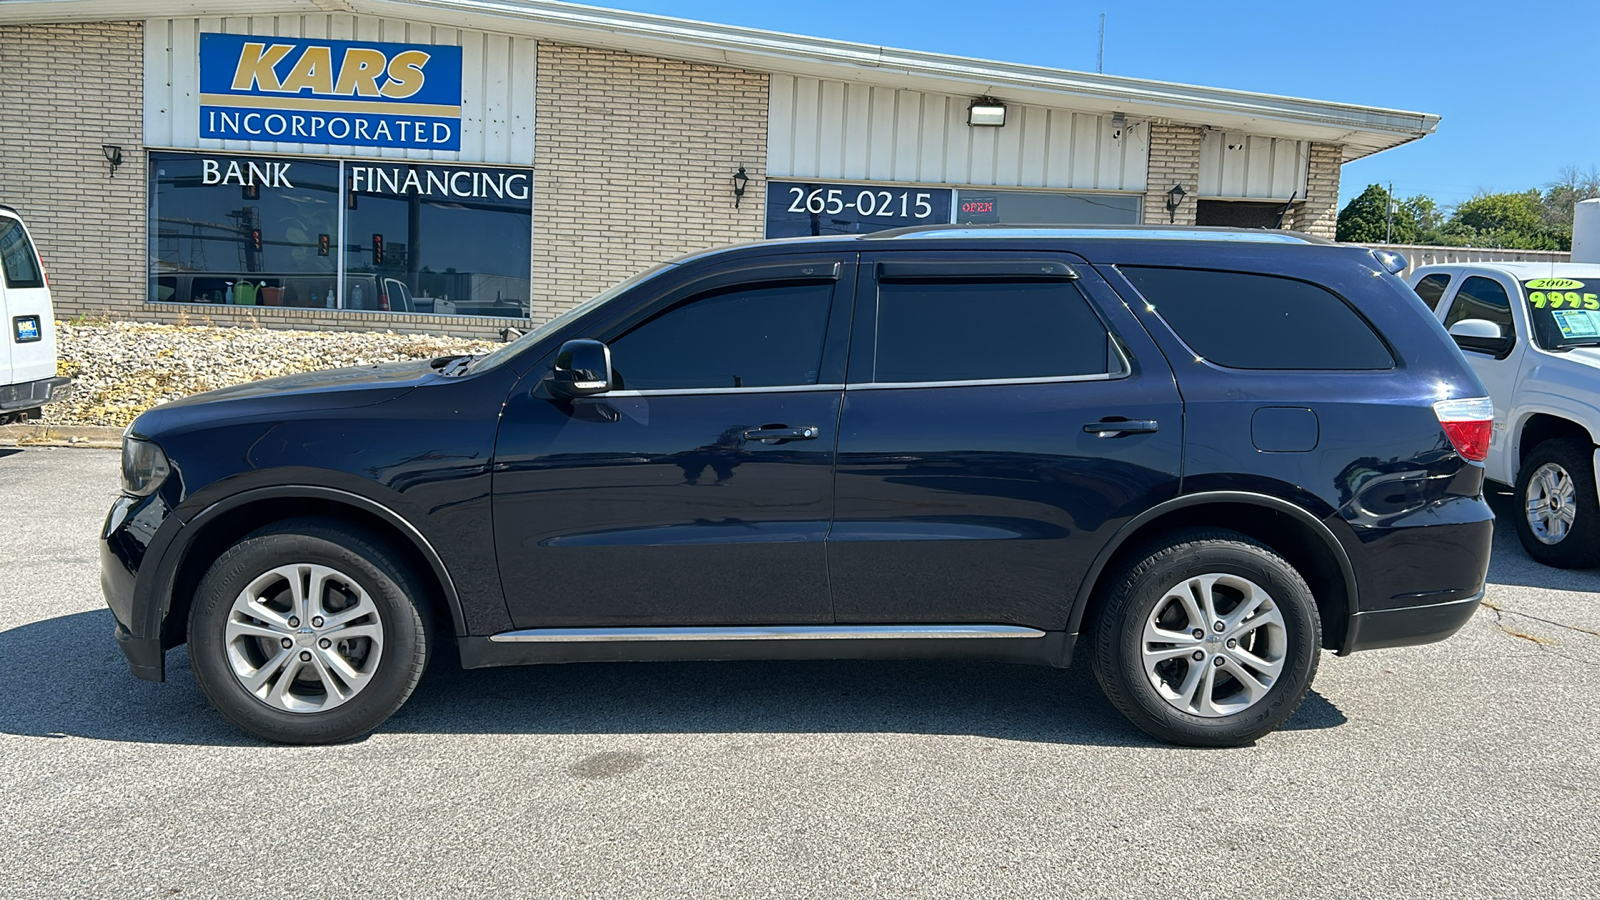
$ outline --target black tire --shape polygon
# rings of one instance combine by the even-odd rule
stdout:
[[[422,590],[411,570],[382,544],[361,532],[322,520],[300,519],[270,525],[247,536],[216,560],[198,585],[189,617],[188,650],[196,680],[214,707],[234,725],[264,740],[289,744],[324,744],[344,742],[368,733],[389,718],[410,696],[426,668],[430,652],[430,628]],[[278,708],[247,690],[230,661],[226,630],[235,601],[256,578],[281,566],[299,564],[326,566],[348,577],[371,598],[383,639],[367,680],[348,699],[331,708],[302,712]],[[291,689],[302,682],[291,679]]]
[[[1160,740],[1193,747],[1230,747],[1248,744],[1274,730],[1293,714],[1309,691],[1319,660],[1321,640],[1320,619],[1314,598],[1302,576],[1275,552],[1243,534],[1217,529],[1195,529],[1172,533],[1136,552],[1115,577],[1094,618],[1092,632],[1092,667],[1108,700],[1137,727]],[[1281,629],[1261,627],[1238,638],[1243,641],[1265,640],[1270,629],[1277,650],[1262,652],[1282,660],[1282,669],[1258,700],[1229,715],[1201,715],[1181,709],[1162,695],[1143,666],[1143,638],[1147,620],[1161,607],[1170,612],[1182,606],[1164,603],[1170,589],[1192,578],[1215,573],[1242,579],[1263,590],[1282,615]],[[1192,651],[1206,654],[1201,663],[1193,663],[1191,651],[1157,667],[1157,674],[1187,675],[1189,665],[1209,666],[1229,645],[1223,635],[1212,645],[1213,627],[1207,627]],[[1225,669],[1218,669],[1216,693],[1244,686]],[[1221,603],[1226,603],[1230,587],[1216,593]],[[1206,678],[1203,668],[1195,677]]]
[[[1563,438],[1543,441],[1534,447],[1522,462],[1515,487],[1516,509],[1514,524],[1519,538],[1527,553],[1538,562],[1557,568],[1574,569],[1600,567],[1600,499],[1597,495],[1593,459],[1594,447],[1586,441]],[[1534,476],[1547,465],[1558,466],[1570,476],[1573,490],[1574,517],[1568,531],[1555,543],[1547,543],[1536,533],[1528,512],[1529,492],[1534,486]]]

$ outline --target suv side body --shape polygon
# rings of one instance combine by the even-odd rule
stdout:
[[[1572,479],[1569,502],[1576,518],[1571,528],[1571,540],[1542,541],[1525,517],[1516,523],[1524,545],[1540,561],[1565,567],[1600,566],[1600,522],[1590,527],[1584,520],[1600,519],[1600,495],[1595,488],[1596,436],[1600,434],[1600,350],[1581,346],[1551,346],[1535,331],[1529,285],[1560,279],[1576,287],[1561,292],[1563,299],[1570,293],[1584,315],[1600,307],[1600,265],[1478,262],[1421,266],[1406,278],[1414,290],[1420,288],[1440,320],[1454,330],[1463,319],[1490,321],[1502,331],[1500,339],[1451,334],[1486,387],[1494,405],[1495,425],[1486,466],[1488,479],[1513,487],[1525,507],[1530,486],[1538,493],[1533,477],[1551,451],[1583,456],[1560,466]]]
[[[145,496],[125,495],[108,516],[102,558],[107,597],[135,674],[160,681],[165,650],[188,641],[200,673],[194,629],[203,624],[220,560],[256,548],[350,532],[396,566],[396,582],[456,644],[466,667],[546,662],[704,658],[958,656],[1068,665],[1080,634],[1114,632],[1105,622],[1144,556],[1174,540],[1226,542],[1241,554],[1264,554],[1301,579],[1310,617],[1287,628],[1300,641],[1345,652],[1443,639],[1470,618],[1483,587],[1492,518],[1481,496],[1483,468],[1454,451],[1432,404],[1483,393],[1438,323],[1367,252],[1290,237],[950,229],[855,238],[766,242],[682,258],[476,364],[401,365],[307,375],[233,388],[159,407],[133,424],[131,441],[159,446],[172,472]],[[1203,358],[1160,313],[1179,302],[1145,296],[1154,270],[1234,273],[1279,279],[1327,292],[1385,354],[1381,370],[1231,368]],[[715,388],[681,380],[669,346],[696,360],[722,352],[709,335],[738,317],[741,304],[769,302],[791,319],[729,343],[747,374]],[[1045,371],[1024,329],[968,319],[958,335],[924,311],[955,308],[1000,319],[1014,300],[1081,362]],[[767,332],[812,334],[814,362],[752,377],[788,351]],[[207,693],[236,723],[283,740],[331,739],[258,727],[250,701],[235,709]],[[557,389],[575,372],[601,386],[590,394]],[[1197,742],[1237,742],[1244,733],[1200,729]],[[1246,729],[1251,736],[1290,713],[1294,702]],[[592,372],[574,360],[594,351]]]

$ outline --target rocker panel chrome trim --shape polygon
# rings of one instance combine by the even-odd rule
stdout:
[[[656,628],[646,627],[611,628],[547,628],[510,631],[490,636],[490,640],[497,643],[543,643],[659,641],[736,641],[833,639],[838,640],[1016,638],[1041,638],[1047,632],[1022,626],[1000,625],[939,625],[935,626],[789,626]]]

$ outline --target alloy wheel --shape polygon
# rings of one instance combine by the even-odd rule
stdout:
[[[304,563],[278,566],[254,578],[234,600],[225,627],[225,646],[231,670],[242,686],[257,699],[278,710],[296,713],[313,713],[332,709],[349,701],[367,686],[381,661],[384,629],[375,602],[351,576],[327,566]]]
[[[1268,592],[1250,580],[1234,575],[1213,573],[1190,577],[1168,589],[1147,617],[1140,644],[1143,669],[1160,696],[1172,707],[1195,716],[1215,718],[1241,713],[1263,699],[1282,676],[1289,642],[1283,614]]]
[[[1543,544],[1554,545],[1565,539],[1573,527],[1577,510],[1575,486],[1571,474],[1557,463],[1545,463],[1535,471],[1528,484],[1525,499],[1527,521],[1535,538]]]

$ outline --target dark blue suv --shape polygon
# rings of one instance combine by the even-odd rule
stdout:
[[[199,685],[225,717],[259,737],[298,744],[347,740],[377,727],[407,699],[431,657],[452,645],[463,666],[675,659],[962,657],[1064,666],[1085,655],[1111,701],[1147,733],[1182,744],[1240,745],[1288,719],[1308,691],[1321,654],[1439,641],[1470,618],[1483,591],[1492,526],[1481,488],[1492,413],[1483,387],[1435,318],[1395,276],[1392,256],[1281,232],[940,228],[752,244],[686,257],[644,273],[491,354],[285,377],[214,391],[147,411],[127,430],[123,490],[103,529],[103,585],[134,674],[163,680],[165,650],[186,642]]]

